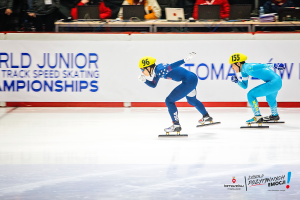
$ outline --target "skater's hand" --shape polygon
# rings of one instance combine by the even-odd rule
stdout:
[[[186,62],[193,58],[196,54],[197,53],[194,52],[190,53],[185,59],[184,57],[184,62]]]
[[[285,65],[282,63],[275,63],[274,66],[275,69],[281,70],[285,69]]]
[[[231,76],[231,81],[235,83],[238,83],[238,79],[236,75],[232,75],[234,76]]]
[[[146,77],[144,75],[140,75],[138,78],[140,81],[145,82],[146,82]]]

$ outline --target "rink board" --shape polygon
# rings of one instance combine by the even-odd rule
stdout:
[[[192,36],[208,39],[182,40],[190,35],[177,36],[169,36],[174,40],[160,40],[168,36],[156,36],[152,35],[140,36],[134,35],[130,40],[124,39],[125,34],[114,40],[112,36],[107,36],[107,40],[101,39],[93,41],[85,39],[79,40],[45,40],[41,37],[37,40],[29,40],[7,36],[10,40],[0,40],[0,66],[1,70],[0,91],[0,101],[9,102],[106,102],[145,102],[164,103],[166,96],[180,83],[173,81],[161,79],[155,89],[149,87],[136,79],[141,73],[138,67],[138,63],[141,57],[148,55],[156,58],[157,63],[172,63],[184,58],[191,52],[197,52],[196,57],[181,66],[198,75],[197,97],[204,102],[247,102],[247,92],[254,87],[264,82],[250,78],[248,89],[244,90],[231,82],[230,78],[234,73],[228,62],[231,53],[242,52],[248,56],[247,62],[265,63],[284,62],[287,68],[282,72],[276,71],[282,78],[284,84],[277,97],[278,102],[299,102],[300,93],[294,91],[300,80],[299,73],[300,58],[297,53],[300,45],[300,40],[290,40],[280,34],[276,36],[268,35],[275,40],[270,40],[261,35],[259,40],[256,35],[252,37],[250,33],[247,37],[236,34],[228,38],[229,34],[222,36]],[[279,46],[286,51],[281,52],[277,51]],[[265,98],[258,98],[258,101],[265,101]],[[290,39],[295,38],[294,34],[290,34]],[[134,54],[128,54],[123,52],[137,52]],[[147,37],[155,39],[149,41]],[[181,103],[187,100],[182,98]],[[256,48],[262,46],[266,48]],[[141,52],[141,47],[145,47]]]

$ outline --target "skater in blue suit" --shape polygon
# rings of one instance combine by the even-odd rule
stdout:
[[[164,128],[165,132],[181,132],[181,127],[178,116],[178,111],[175,102],[185,97],[190,105],[195,106],[198,111],[203,115],[203,118],[199,120],[199,123],[211,122],[214,118],[210,117],[204,106],[196,97],[196,88],[198,81],[198,77],[193,73],[180,66],[189,60],[196,54],[194,52],[189,54],[186,58],[171,64],[155,64],[156,59],[152,57],[146,56],[141,59],[139,63],[139,67],[142,71],[143,75],[139,75],[139,80],[151,87],[154,88],[156,87],[160,78],[162,78],[177,81],[177,82],[181,81],[182,83],[175,88],[169,95],[166,99],[165,102],[168,108],[169,113],[174,124],[170,127],[165,129]],[[147,80],[145,76],[153,77],[152,81]]]
[[[244,63],[247,59],[246,55],[240,53],[236,53],[231,56],[229,61],[232,66],[233,70],[237,73],[241,73],[242,81],[239,81],[236,75],[232,76],[231,79],[233,82],[238,83],[238,85],[244,89],[248,88],[248,80],[249,76],[251,76],[263,80],[265,83],[258,86],[250,90],[247,95],[248,101],[252,109],[255,116],[251,119],[245,122],[248,123],[253,123],[274,120],[280,120],[277,110],[277,103],[276,99],[278,92],[282,86],[282,81],[280,76],[273,71],[274,68],[281,70],[285,69],[285,65],[281,63],[271,64],[249,63]],[[262,117],[258,106],[257,97],[262,97],[265,96],[271,110],[271,115],[266,117]]]

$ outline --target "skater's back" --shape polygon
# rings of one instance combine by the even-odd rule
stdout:
[[[270,81],[277,78],[280,78],[280,76],[273,71],[274,65],[275,64],[270,64],[252,63],[245,63],[242,68],[241,73],[242,77],[248,77],[249,75],[256,78],[260,79],[266,82]]]
[[[192,77],[196,76],[195,74],[182,67],[179,66],[185,62],[182,60],[179,61],[172,64],[166,64],[164,63],[158,64],[156,68],[155,69],[155,73],[159,78],[163,78],[172,80],[177,81],[181,81],[183,82],[187,80],[192,76]]]

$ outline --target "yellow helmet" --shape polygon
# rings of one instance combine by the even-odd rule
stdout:
[[[152,57],[148,56],[144,56],[146,57],[141,58],[139,62],[139,68],[143,68],[151,66],[154,64],[155,64],[156,59]]]
[[[245,61],[247,60],[247,56],[243,54],[239,53],[237,53],[233,54],[230,58],[229,63],[232,64]]]

